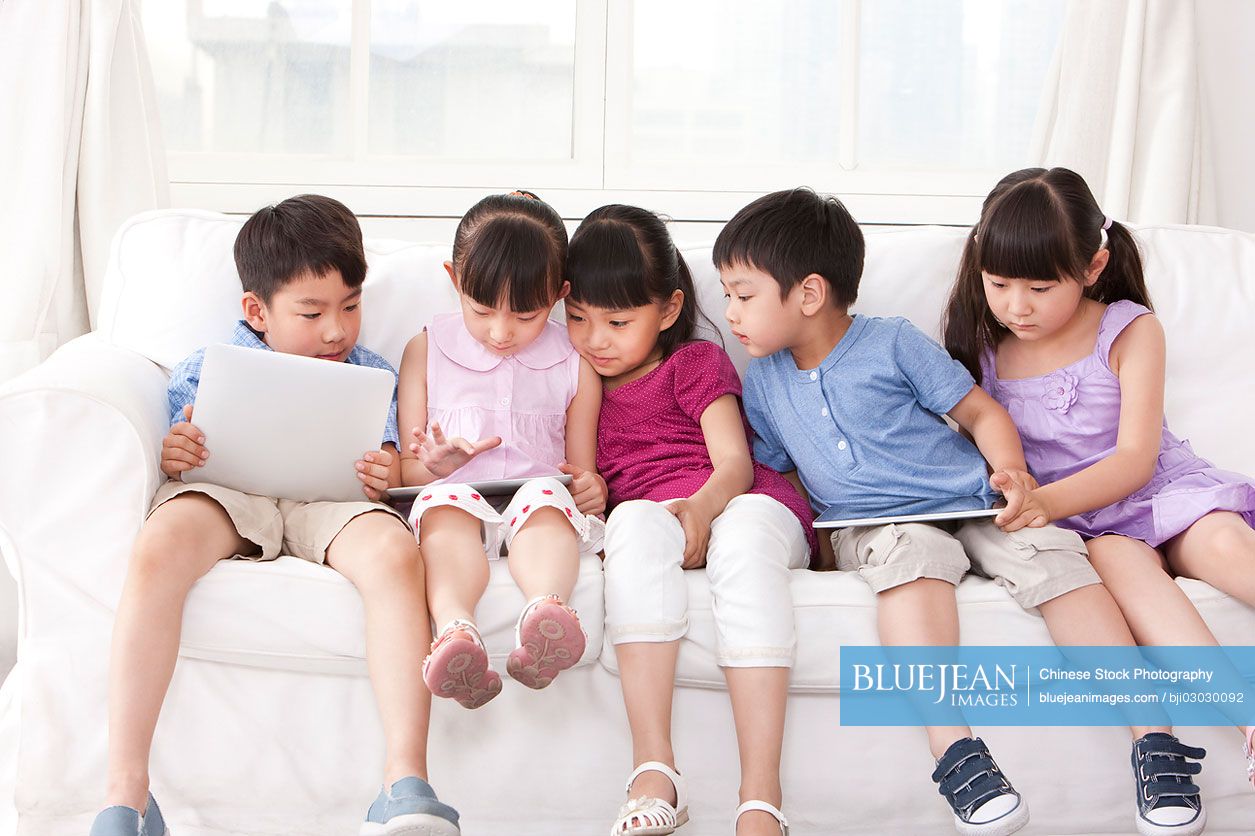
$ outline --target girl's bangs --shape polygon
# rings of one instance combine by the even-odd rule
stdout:
[[[560,263],[555,263],[554,243],[543,228],[526,218],[501,216],[489,220],[477,231],[474,245],[468,248],[464,262],[459,268],[460,289],[479,304],[494,308],[506,303],[516,314],[551,308],[554,304],[560,284]]]
[[[651,298],[645,277],[647,268],[641,248],[632,229],[626,224],[607,221],[601,221],[580,229],[573,237],[568,256],[567,269],[571,288],[570,299],[577,303],[608,310],[621,310],[639,307],[657,301]]]
[[[977,263],[983,272],[1005,278],[1057,281],[1076,274],[1073,248],[1069,242],[1066,219],[1045,189],[1028,186],[1012,190],[987,210],[978,227],[975,242]]]

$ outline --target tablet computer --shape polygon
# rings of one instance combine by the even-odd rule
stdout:
[[[210,482],[254,494],[300,501],[366,501],[354,466],[364,453],[381,448],[396,380],[387,370],[232,345],[212,345],[206,349],[191,422],[202,431],[210,454],[205,464],[183,474],[184,482]]]
[[[996,516],[1005,506],[1005,499],[999,495],[979,496],[955,496],[924,499],[882,495],[865,495],[854,501],[830,507],[813,522],[814,528],[837,528],[907,522],[928,522]]]
[[[471,489],[484,496],[505,496],[512,495],[524,484],[532,479],[542,477],[529,477],[518,479],[484,480],[467,483]],[[413,499],[432,485],[394,487],[388,490],[388,497],[393,500]],[[551,477],[563,484],[569,486],[573,478],[567,474],[556,474]]]

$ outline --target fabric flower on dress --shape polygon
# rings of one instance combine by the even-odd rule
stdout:
[[[1049,374],[1045,379],[1042,400],[1047,408],[1060,411],[1066,413],[1076,400],[1078,380],[1075,376],[1063,369]]]

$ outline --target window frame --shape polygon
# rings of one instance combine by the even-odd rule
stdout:
[[[840,195],[855,216],[871,224],[968,224],[977,216],[983,195],[1005,172],[989,170],[855,170],[859,73],[859,14],[862,0],[849,0],[843,5],[840,90],[841,115],[836,168],[808,165],[725,166],[695,171],[683,164],[630,165],[627,152],[633,0],[576,0],[571,160],[558,161],[510,160],[470,161],[368,154],[367,111],[369,95],[371,0],[353,0],[348,97],[353,129],[350,154],[342,159],[296,154],[249,154],[210,152],[166,152],[174,204],[241,213],[299,191],[319,191],[338,197],[364,216],[431,218],[459,217],[466,207],[485,194],[523,187],[538,190],[566,218],[577,218],[605,203],[624,202],[647,206],[680,221],[717,222],[727,221],[741,206],[765,192],[799,183]],[[688,188],[668,189],[656,186],[682,176]],[[737,182],[732,190],[720,184]]]

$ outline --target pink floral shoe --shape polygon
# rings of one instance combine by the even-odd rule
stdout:
[[[1243,752],[1247,761],[1246,768],[1248,782],[1255,788],[1255,725],[1248,728],[1246,741],[1244,743]]]
[[[582,656],[586,643],[586,637],[575,611],[564,605],[556,594],[531,600],[521,614],[516,625],[516,648],[507,659],[507,672],[515,679],[530,688],[539,689],[547,687],[560,672],[573,666]]]
[[[446,626],[432,645],[431,652],[424,661],[422,671],[424,682],[434,696],[451,698],[470,709],[481,707],[500,693],[502,686],[501,678],[489,665],[489,659],[478,631],[473,623],[464,619],[455,619]]]

